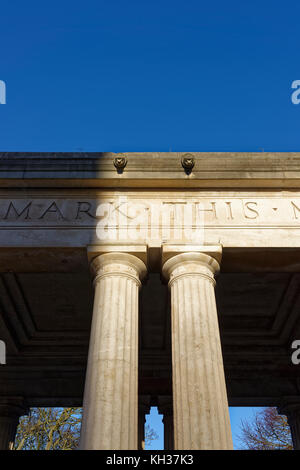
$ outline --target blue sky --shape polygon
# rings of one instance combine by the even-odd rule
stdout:
[[[112,151],[116,152],[149,151],[300,151],[300,105],[291,103],[292,81],[300,79],[300,1],[280,2],[257,0],[245,2],[237,1],[161,0],[51,1],[5,1],[1,2],[0,42],[1,46],[0,79],[6,83],[6,105],[0,105],[0,151]],[[236,410],[231,412],[233,427],[248,410]]]
[[[291,103],[291,83],[300,78],[300,51],[299,2],[239,1],[160,0],[60,1],[10,1],[1,2],[1,17],[0,40],[1,47],[0,80],[5,81],[7,88],[7,105],[0,105],[0,150],[5,151],[117,151],[300,151],[300,106]]]
[[[255,407],[229,407],[230,415],[231,427],[234,449],[236,450],[241,449],[241,442],[239,441],[239,437],[241,434],[241,424],[242,420],[250,422],[253,422],[253,417],[256,412],[263,410],[263,408]],[[161,450],[164,448],[163,437],[163,430],[162,415],[159,415],[156,407],[152,407],[149,415],[146,415],[146,423],[157,432],[159,438],[146,445],[146,450]]]

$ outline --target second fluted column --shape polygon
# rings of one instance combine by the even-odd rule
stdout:
[[[168,281],[171,291],[173,394],[174,422],[174,441],[175,449],[232,449],[232,442],[226,389],[214,289],[215,282],[214,273],[219,270],[219,264],[213,257],[204,253],[193,252],[175,255],[166,262],[163,267],[163,274]]]
[[[108,253],[97,256],[90,265],[94,276],[95,295],[84,396],[83,415],[80,449],[136,450],[138,446],[138,295],[140,280],[146,275],[146,267],[140,259],[132,255],[124,253]]]

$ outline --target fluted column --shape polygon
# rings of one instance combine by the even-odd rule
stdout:
[[[205,253],[191,252],[173,256],[163,265],[163,274],[168,279],[171,292],[172,338],[173,394],[174,420],[174,441],[175,449],[232,449],[232,443],[229,414],[222,356],[214,289],[215,284],[214,275],[219,269],[219,263],[212,257]]]
[[[294,401],[292,400],[284,400],[281,406],[277,408],[278,414],[286,415],[288,423],[290,427],[293,445],[294,450],[300,450],[300,399]]]
[[[14,442],[17,428],[19,421],[20,416],[27,414],[28,410],[24,403],[23,399],[18,397],[0,397],[0,450],[5,450],[12,449]]]
[[[83,411],[83,417],[80,449],[133,450],[138,448],[138,292],[141,284],[140,279],[146,275],[146,268],[143,262],[135,256],[124,253],[106,253],[95,258],[90,265],[94,276],[95,295],[84,396]]]

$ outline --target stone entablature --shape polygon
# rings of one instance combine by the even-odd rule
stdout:
[[[125,193],[121,191],[98,191],[94,194],[84,191],[79,192],[62,190],[57,190],[45,193],[39,190],[27,192],[26,197],[21,193],[0,194],[0,242],[2,246],[48,246],[68,246],[79,247],[101,242],[121,242],[134,241],[146,243],[150,246],[165,243],[183,242],[208,243],[220,243],[225,247],[297,247],[300,234],[300,193],[293,191],[258,191],[254,192],[238,191],[194,191],[190,192],[170,191],[155,194],[150,191],[131,191]]]

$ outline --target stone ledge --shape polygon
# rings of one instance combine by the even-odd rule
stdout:
[[[0,157],[0,181],[3,187],[107,187],[168,188],[172,187],[195,188],[240,188],[265,188],[269,187],[278,188],[300,188],[300,152],[282,153],[244,153],[188,152],[192,157],[195,163],[191,172],[186,172],[182,166],[182,158],[187,152],[178,152],[127,153],[123,154],[89,152],[85,153],[59,152],[41,153],[1,152]],[[114,165],[114,158],[121,155],[125,155],[127,159],[127,164],[123,172],[118,172]]]

